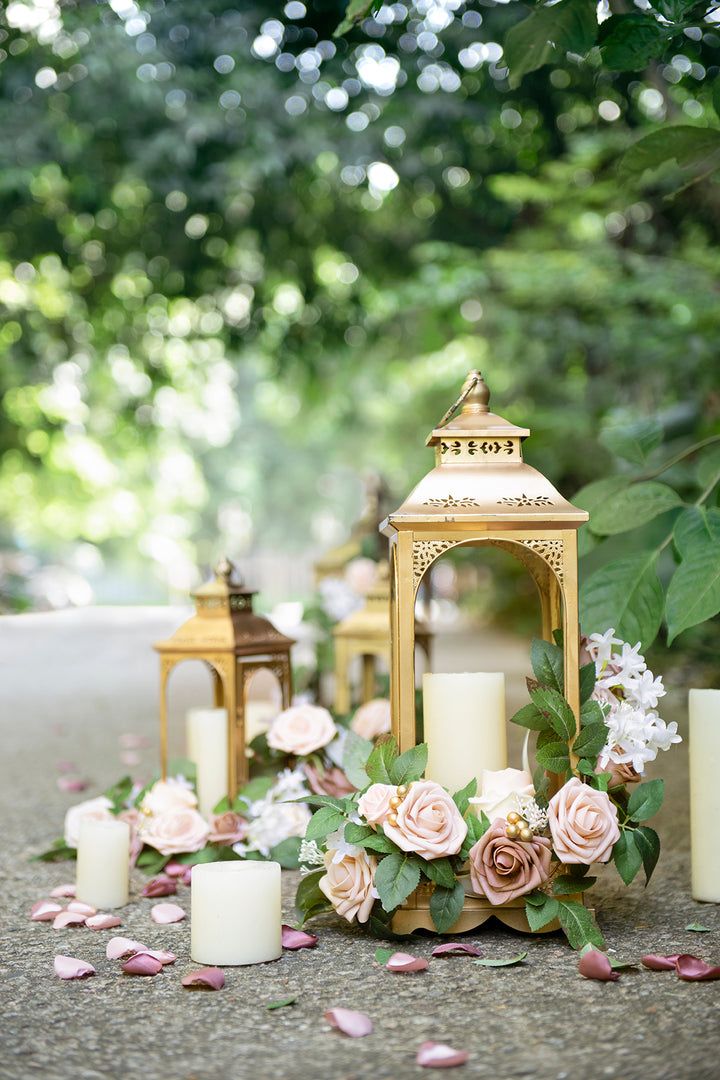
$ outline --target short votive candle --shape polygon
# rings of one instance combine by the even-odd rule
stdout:
[[[191,958],[196,962],[207,965],[234,966],[257,964],[278,959],[282,952],[281,868],[279,863],[254,861],[204,863],[193,867],[191,882]]]
[[[700,901],[720,903],[720,836],[718,832],[720,817],[720,689],[690,689],[689,694],[689,745],[691,836],[691,889],[693,898]]]
[[[120,820],[87,820],[80,823],[77,853],[76,876],[76,894],[78,899],[99,909],[105,910],[120,907],[127,904],[129,896],[129,865],[130,831],[128,823]]]

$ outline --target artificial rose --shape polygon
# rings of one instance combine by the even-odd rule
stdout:
[[[616,786],[624,784],[635,783],[641,780],[641,776],[636,771],[631,762],[623,763],[617,763],[611,760],[603,767],[603,771],[608,772],[611,778],[610,782],[610,786]]]
[[[387,816],[391,812],[390,801],[397,793],[397,787],[381,783],[375,783],[370,786],[360,798],[358,802],[358,814],[365,819],[368,824],[373,826],[385,823]]]
[[[373,560],[367,557],[359,556],[348,563],[345,569],[344,580],[356,594],[365,596],[376,583],[378,574],[378,564]]]
[[[158,780],[146,793],[143,798],[142,808],[145,813],[155,815],[163,814],[170,811],[196,808],[198,803],[197,798],[191,787],[177,779],[171,778],[164,780]]]
[[[616,808],[606,793],[592,788],[573,777],[551,799],[548,808],[548,820],[557,857],[565,864],[588,864],[608,861],[620,834]]]
[[[342,769],[336,766],[324,769],[307,761],[304,765],[304,770],[309,786],[315,794],[325,794],[338,799],[356,790],[350,782]]]
[[[244,818],[232,811],[228,811],[221,814],[212,815],[210,821],[210,831],[208,837],[209,842],[225,845],[230,845],[242,841],[247,834],[248,827]]]
[[[149,817],[141,833],[143,841],[164,855],[168,855],[198,851],[206,844],[210,830],[208,824],[196,810],[189,808],[171,810]]]
[[[66,845],[72,848],[76,848],[78,843],[80,824],[82,820],[114,820],[114,815],[110,812],[113,804],[106,796],[100,796],[93,799],[84,801],[69,808],[65,816],[64,829],[64,837]]]
[[[480,796],[470,799],[471,803],[478,806],[492,822],[496,818],[506,818],[508,812],[519,809],[518,802],[515,796],[533,796],[535,792],[531,774],[526,770],[508,768],[501,770],[483,770],[482,775]]]
[[[334,849],[329,849],[324,856],[326,872],[319,882],[319,887],[332,904],[336,912],[350,922],[355,918],[361,923],[367,922],[375,899],[373,884],[377,860],[359,848],[355,854],[349,853],[342,854]]]
[[[396,813],[396,824],[386,821],[383,827],[386,835],[402,850],[416,853],[427,860],[458,854],[467,834],[467,825],[450,795],[438,784],[430,780],[412,782]]]
[[[268,730],[267,741],[270,748],[298,756],[305,756],[327,745],[337,734],[337,729],[329,711],[322,707],[305,704],[286,709],[277,716]]]
[[[377,698],[369,701],[358,708],[353,717],[350,727],[358,736],[368,740],[373,740],[379,736],[391,732],[391,713],[389,700],[384,698]]]
[[[535,836],[528,842],[509,839],[506,834],[507,821],[498,817],[471,849],[469,853],[471,883],[476,894],[483,895],[494,905],[502,904],[530,892],[548,880],[552,854],[551,843],[546,837]]]

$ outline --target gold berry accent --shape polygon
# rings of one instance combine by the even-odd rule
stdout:
[[[519,831],[518,826],[514,823],[509,823],[506,829],[506,836],[511,839],[517,838]]]
[[[520,820],[520,814],[514,811],[512,811],[507,814],[507,819],[508,823],[513,825],[517,824]]]
[[[519,835],[521,840],[525,842],[529,842],[532,840],[533,836],[532,830],[527,826],[524,826],[520,831]]]
[[[390,825],[395,826],[397,825],[397,815],[393,813],[388,815],[388,821]]]
[[[397,795],[402,799],[407,793],[407,786],[403,784],[397,787]]]
[[[390,807],[396,811],[401,804],[402,800],[399,796],[395,796],[390,798],[389,803]]]

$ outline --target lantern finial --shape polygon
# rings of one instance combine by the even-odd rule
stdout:
[[[214,569],[215,574],[217,579],[225,581],[228,584],[242,585],[241,579],[236,576],[236,569],[235,565],[227,556],[223,556],[219,560]]]
[[[487,413],[490,399],[490,392],[479,370],[472,370],[468,375],[462,388],[461,397],[464,413]]]

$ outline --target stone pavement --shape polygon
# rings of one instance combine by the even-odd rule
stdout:
[[[178,1080],[373,1080],[424,1076],[413,1060],[419,1044],[428,1038],[471,1051],[470,1062],[452,1075],[498,1080],[529,1076],[543,1080],[703,1080],[720,1075],[720,983],[681,983],[673,973],[627,972],[613,985],[586,981],[577,974],[577,958],[558,935],[523,937],[493,926],[468,936],[489,958],[529,951],[525,963],[506,969],[485,969],[468,958],[432,959],[428,973],[392,976],[374,963],[375,940],[333,919],[319,920],[320,945],[314,950],[286,954],[274,964],[226,971],[227,986],[220,994],[183,991],[179,978],[196,966],[189,960],[189,923],[157,928],[149,918],[151,899],[130,904],[119,931],[55,930],[27,919],[30,904],[73,875],[73,864],[46,865],[27,861],[59,833],[66,807],[83,796],[64,795],[56,789],[57,759],[75,759],[92,782],[91,795],[121,775],[117,737],[128,730],[155,737],[155,660],[147,645],[179,623],[179,612],[149,609],[0,618],[0,725],[3,766],[0,806],[3,834],[0,856],[3,891],[0,967],[0,1078]],[[647,952],[692,952],[720,962],[720,909],[692,902],[688,890],[686,752],[677,746],[661,763],[668,782],[666,804],[657,822],[665,845],[656,874],[647,891],[638,882],[626,891],[611,869],[604,873],[592,896],[608,945],[620,957],[634,961]],[[177,953],[178,962],[155,978],[130,978],[103,957],[105,941],[116,932]],[[376,1027],[371,1037],[352,1041],[329,1029],[321,1014],[338,1004],[370,1013]],[[503,661],[515,674],[512,698],[522,695],[523,653],[517,644],[494,637],[475,666],[491,669]],[[62,982],[51,971],[56,952],[92,961],[99,974],[88,981]],[[201,684],[190,679],[178,686],[176,709],[200,697]],[[295,874],[285,874],[286,914],[291,919]],[[428,957],[434,940],[421,936],[408,947]],[[296,995],[295,1006],[268,1012],[268,1002]],[[683,929],[692,920],[713,927],[713,933],[695,934]],[[681,716],[683,694],[677,691],[665,713]],[[154,746],[145,751],[144,771],[154,768]],[[453,643],[455,666],[465,665],[463,650]],[[183,890],[179,901],[189,908],[189,891]]]

